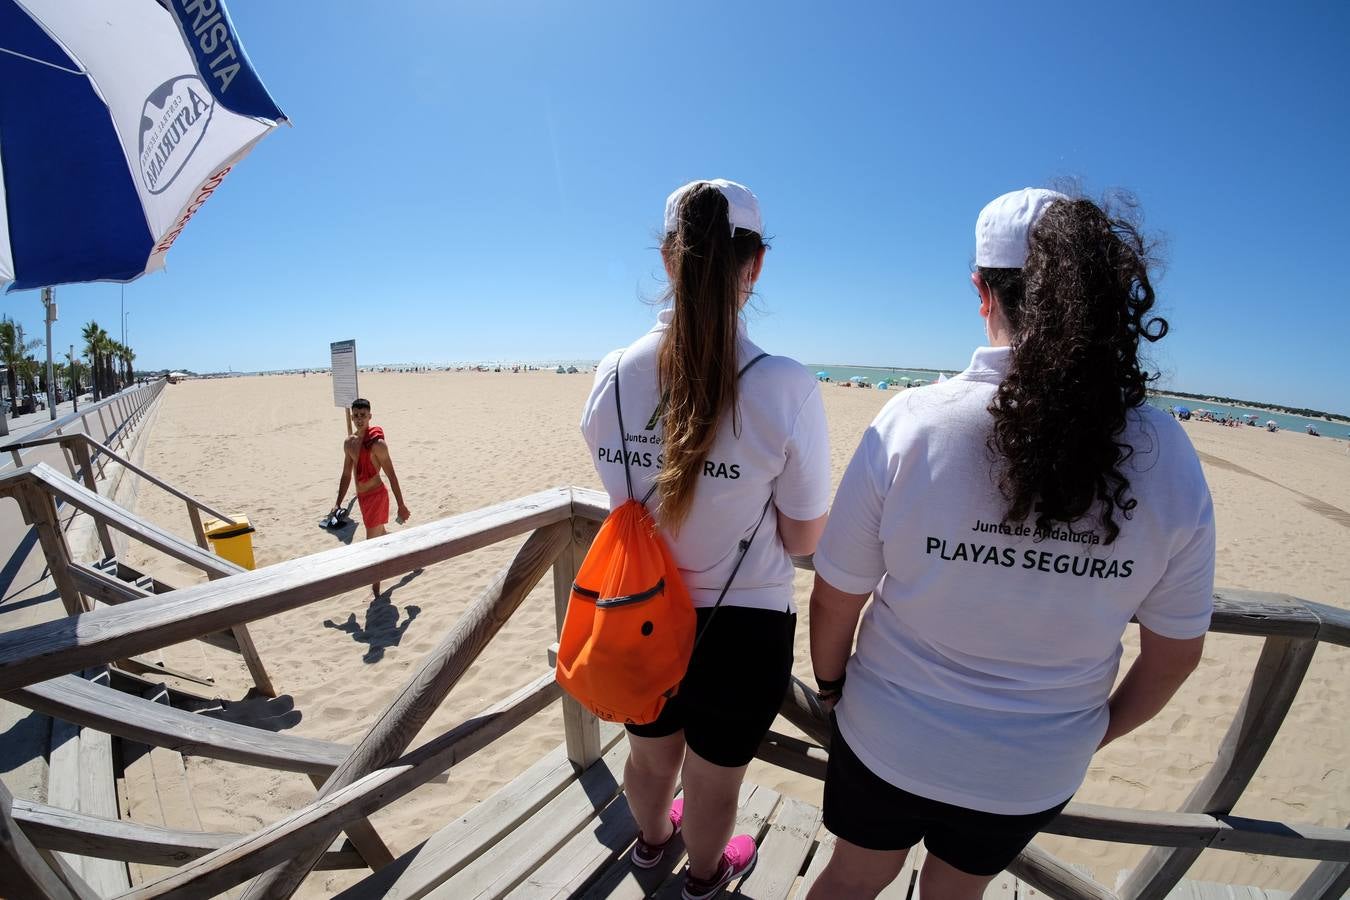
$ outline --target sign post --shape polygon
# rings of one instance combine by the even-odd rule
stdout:
[[[350,411],[351,403],[359,397],[357,381],[356,343],[354,339],[330,343],[332,381],[335,406],[345,409],[348,435],[352,434],[352,425]]]

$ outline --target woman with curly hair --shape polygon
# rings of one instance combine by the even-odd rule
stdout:
[[[824,800],[824,822],[839,840],[810,897],[873,897],[899,873],[908,849],[922,839],[930,852],[919,879],[924,897],[979,898],[985,887],[1065,805],[1082,782],[1095,749],[1141,725],[1161,710],[1198,663],[1211,614],[1215,540],[1211,499],[1196,454],[1178,423],[1144,401],[1149,376],[1139,360],[1140,343],[1161,340],[1168,324],[1149,313],[1155,302],[1145,241],[1129,218],[1053,191],[1027,189],[1000,196],[981,211],[976,228],[976,287],[988,339],[963,373],[945,382],[905,392],[888,403],[863,436],[842,481],[815,557],[817,576],[811,602],[811,650],[822,703],[835,714]],[[1140,654],[1114,692],[1123,633],[1133,617],[1140,623]]]

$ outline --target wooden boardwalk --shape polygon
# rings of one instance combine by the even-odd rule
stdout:
[[[12,797],[0,783],[0,896],[164,898],[239,896],[252,900],[292,896],[313,868],[368,867],[369,875],[342,895],[347,898],[674,898],[680,894],[684,853],[677,845],[656,870],[636,871],[625,858],[637,832],[619,785],[628,747],[619,729],[602,724],[560,691],[547,672],[481,712],[409,749],[432,714],[534,587],[552,571],[555,612],[561,623],[577,568],[608,506],[602,494],[574,488],[555,489],[257,571],[243,572],[141,520],[102,497],[89,482],[91,450],[116,458],[84,437],[60,438],[84,484],[37,462],[0,475],[0,496],[14,496],[36,530],[68,617],[0,632],[0,696],[83,730],[60,742],[58,756],[121,759],[121,797],[100,777],[88,804],[55,790],[52,806]],[[1182,880],[1203,849],[1321,860],[1291,900],[1338,900],[1350,892],[1350,829],[1234,817],[1233,809],[1277,734],[1319,645],[1350,646],[1350,612],[1284,595],[1218,591],[1211,630],[1261,639],[1262,651],[1213,765],[1177,811],[1140,810],[1072,803],[1045,831],[1062,835],[1151,846],[1139,864],[1112,889],[1031,844],[989,888],[988,898],[1060,897],[1072,900],[1287,897],[1286,893]],[[499,576],[487,583],[355,745],[342,745],[269,732],[200,715],[203,698],[159,689],[122,663],[190,639],[228,642],[243,655],[262,694],[273,691],[247,636],[246,623],[526,535]],[[368,817],[434,779],[556,702],[562,702],[563,744],[503,789],[408,853],[393,857]],[[314,799],[248,835],[205,833],[191,814],[172,821],[133,788],[183,794],[182,753],[306,774],[318,788]],[[760,861],[730,894],[758,898],[801,898],[827,862],[833,844],[815,807],[758,785],[744,786],[737,825],[760,839]],[[57,500],[90,516],[100,532],[113,530],[207,571],[209,582],[165,591],[122,566],[74,558],[53,512]],[[780,711],[808,740],[771,734],[757,753],[765,762],[822,778],[829,741],[828,721],[805,686],[795,681]],[[887,900],[917,898],[918,852],[883,896]],[[195,526],[202,505],[176,490]],[[88,779],[82,768],[61,778],[61,790]],[[117,863],[116,884],[93,859]]]
[[[659,866],[648,871],[635,868],[627,860],[638,831],[619,788],[628,744],[615,728],[605,733],[602,758],[576,778],[562,745],[492,797],[384,869],[338,895],[337,900],[414,900],[418,898],[540,900],[630,900],[679,898],[686,856],[678,837]],[[803,899],[829,858],[835,838],[822,827],[819,808],[748,782],[742,788],[735,831],[755,836],[760,849],[754,870],[728,887],[725,896],[773,900]],[[1187,881],[1176,886],[1168,896],[1177,900],[1286,900],[1290,892]],[[880,896],[880,900],[921,900],[917,877],[926,853],[921,845],[911,852],[900,875]],[[1044,900],[1050,895],[1004,871],[987,888],[985,900]]]

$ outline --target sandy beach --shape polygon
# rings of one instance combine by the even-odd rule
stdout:
[[[257,561],[261,567],[334,548],[342,538],[316,526],[336,495],[345,425],[325,374],[190,381],[168,387],[145,446],[145,468],[210,504],[251,517]],[[592,379],[589,374],[435,372],[360,374],[360,391],[373,402],[374,422],[384,427],[414,526],[562,484],[599,487],[576,423]],[[517,539],[405,577],[384,602],[372,605],[368,590],[346,594],[258,622],[251,631],[283,699],[239,705],[260,724],[324,740],[356,742],[404,680],[520,545]],[[1218,585],[1279,592],[1338,606],[1350,603],[1350,449],[1343,440],[1193,422],[1184,426],[1202,457],[1218,517]],[[1159,718],[1098,754],[1077,800],[1136,808],[1173,810],[1206,771],[1246,685],[1261,645],[1258,639],[1211,635],[1200,670]],[[1289,719],[1235,814],[1339,827],[1350,821],[1350,717],[1350,651],[1325,646],[1318,651]],[[427,785],[374,817],[374,825],[396,853],[403,852],[482,800],[563,739],[557,706],[450,772],[448,783]],[[547,576],[442,705],[420,739],[436,735],[546,671],[545,647],[555,638],[552,590]],[[189,757],[192,792],[206,830],[251,831],[312,799],[315,788],[302,776]],[[1312,868],[1309,862],[1208,851],[1188,877],[1290,889]],[[836,484],[863,430],[891,394],[824,385]],[[1111,887],[1142,849],[1044,836],[1039,842]],[[191,643],[167,652],[169,663],[215,676],[220,697],[242,699],[250,682],[239,658]],[[191,529],[181,501],[142,485],[137,512],[191,541]],[[819,782],[756,762],[750,779],[818,804]],[[130,560],[178,587],[199,581],[196,571],[137,547]],[[798,572],[797,675],[811,679],[807,643],[809,574]],[[312,874],[301,895],[323,897],[358,879],[359,873]],[[1138,639],[1127,633],[1127,664]]]

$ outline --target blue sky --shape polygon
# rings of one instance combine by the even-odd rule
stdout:
[[[726,177],[747,183],[760,197],[772,243],[750,332],[765,348],[810,362],[962,368],[983,335],[968,277],[974,220],[983,203],[1006,190],[1076,177],[1090,194],[1121,186],[1138,195],[1147,226],[1166,237],[1167,266],[1156,285],[1173,334],[1151,351],[1168,387],[1350,413],[1346,260],[1349,243],[1350,14],[1344,4],[881,4],[679,2],[307,3],[231,0],[230,10],[258,72],[295,125],[268,136],[198,214],[169,255],[168,270],[126,286],[127,332],[140,366],[246,370],[326,365],[328,341],[356,337],[361,363],[597,358],[645,329],[661,287],[655,241],[665,194],[694,177]],[[119,287],[105,284],[61,288],[54,344],[63,349],[91,317],[118,334]],[[39,298],[32,292],[4,296],[0,309],[39,333]]]

